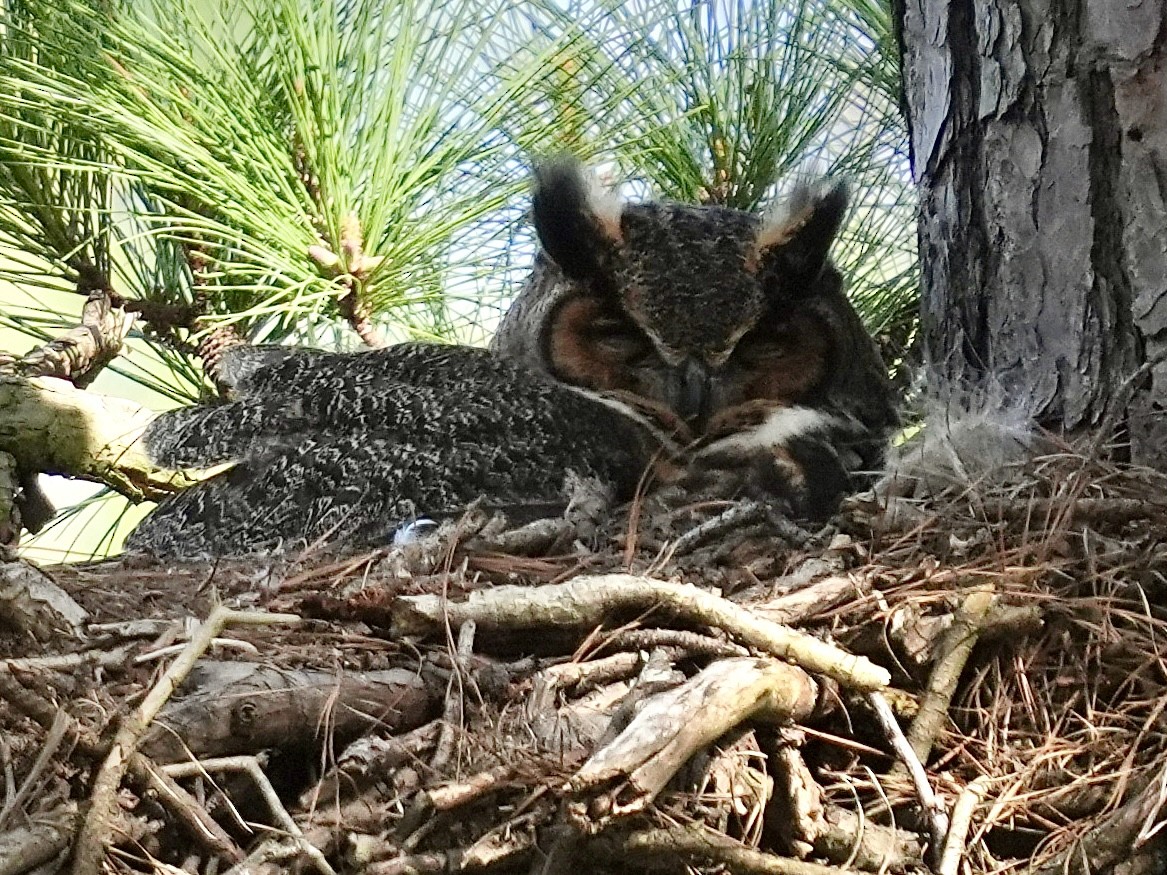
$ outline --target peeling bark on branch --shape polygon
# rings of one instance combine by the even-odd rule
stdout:
[[[15,372],[26,377],[56,377],[70,381],[79,388],[85,388],[93,381],[103,368],[117,357],[134,320],[134,316],[112,306],[110,295],[104,288],[91,292],[82,310],[81,325],[55,340],[49,342],[14,361],[11,366]]]

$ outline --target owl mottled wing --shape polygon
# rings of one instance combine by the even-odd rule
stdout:
[[[143,442],[149,456],[156,464],[171,468],[207,468],[242,458],[257,444],[261,445],[273,438],[272,425],[276,419],[286,417],[285,404],[282,399],[271,399],[264,401],[236,402],[181,408],[161,414],[151,423],[143,437]]]
[[[226,354],[223,367],[239,378],[232,383],[237,400],[217,405],[194,406],[162,414],[151,425],[144,438],[147,451],[158,464],[174,467],[207,467],[241,459],[249,453],[279,445],[295,445],[303,435],[351,433],[424,445],[442,442],[455,417],[462,432],[505,433],[522,426],[526,413],[515,405],[499,407],[498,398],[511,384],[528,382],[532,404],[563,391],[545,388],[548,384],[483,350],[427,344],[405,344],[351,355],[278,347],[234,348]],[[574,399],[564,397],[562,404],[575,404]]]
[[[439,448],[402,444],[381,439],[354,436],[323,438],[305,435],[289,450],[252,456],[226,472],[163,503],[130,535],[126,547],[163,556],[207,556],[234,555],[305,546],[319,539],[358,549],[388,544],[397,526],[421,514],[437,519],[454,515],[479,496],[489,496],[488,507],[507,510],[534,505],[552,507],[563,504],[563,476],[544,468],[544,476],[526,476],[507,465],[500,448],[487,444],[462,442]]]
[[[877,351],[848,300],[827,253],[846,212],[846,188],[836,185],[799,188],[782,213],[764,217],[724,207],[662,203],[624,204],[598,193],[574,162],[559,160],[538,169],[532,211],[542,248],[531,279],[504,319],[490,352],[412,343],[351,356],[276,346],[227,350],[219,374],[231,397],[222,405],[174,412],[159,418],[146,435],[147,449],[163,464],[185,467],[232,463],[234,467],[159,507],[135,534],[130,545],[170,552],[224,553],[328,535],[352,544],[380,541],[410,513],[441,513],[484,495],[503,503],[561,501],[567,472],[608,483],[617,497],[629,497],[646,465],[667,448],[661,474],[674,475],[673,462],[685,460],[693,477],[719,478],[732,493],[761,487],[788,499],[797,512],[818,516],[830,511],[853,471],[877,465],[896,415],[893,394]],[[674,435],[696,440],[685,453],[676,453]]]
[[[144,437],[146,449],[156,463],[170,467],[207,467],[238,460],[254,452],[295,445],[304,437],[324,433],[346,433],[414,440],[439,439],[447,422],[426,415],[441,406],[449,393],[434,388],[380,380],[375,390],[357,383],[347,383],[333,375],[324,375],[306,394],[259,395],[212,406],[187,408],[162,414],[149,427]],[[488,398],[468,390],[459,413],[470,423],[480,419],[492,424],[497,419]]]
[[[270,344],[254,345],[241,344],[229,347],[222,353],[217,367],[216,382],[234,397],[256,393],[253,389],[255,377],[291,359],[306,360],[329,354],[325,352],[306,348]]]
[[[162,419],[147,435],[148,448],[168,459],[233,461],[235,466],[161,504],[127,540],[127,547],[163,555],[225,555],[252,552],[327,538],[350,548],[384,543],[396,527],[416,514],[447,515],[484,495],[489,507],[563,507],[567,471],[610,485],[617,497],[627,497],[662,445],[660,435],[640,416],[614,404],[602,402],[478,349],[408,344],[401,347],[351,355],[312,354],[285,356],[269,368],[258,368],[246,379],[243,397],[222,406],[177,412]]]
[[[441,391],[466,385],[495,386],[514,373],[514,363],[501,360],[486,350],[468,347],[422,343],[403,343],[385,348],[355,353],[335,353],[313,349],[264,346],[231,348],[224,355],[222,370],[232,375],[233,390],[238,396],[305,395],[324,387],[354,386],[363,394],[375,393],[385,385],[396,383],[419,386]]]

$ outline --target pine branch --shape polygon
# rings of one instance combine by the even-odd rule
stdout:
[[[189,486],[194,481],[185,474],[160,469],[149,461],[138,440],[155,413],[128,401],[81,390],[64,381],[50,378],[33,378],[0,373],[0,452],[10,453],[22,475],[32,472],[59,474],[105,484],[134,501],[159,499]]]
[[[343,222],[340,231],[340,255],[321,245],[309,247],[309,255],[325,275],[331,276],[345,290],[337,302],[340,313],[368,347],[379,348],[386,346],[386,341],[371,320],[370,307],[362,295],[371,275],[381,264],[384,258],[377,256],[369,256],[364,253],[363,236],[359,218],[351,213]]]

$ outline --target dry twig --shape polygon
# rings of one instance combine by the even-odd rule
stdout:
[[[447,622],[457,626],[473,618],[481,630],[574,630],[594,628],[616,611],[641,611],[658,608],[687,621],[721,629],[736,639],[763,652],[791,660],[809,671],[822,673],[851,688],[867,691],[881,689],[890,684],[890,673],[863,657],[853,655],[816,637],[758,618],[749,610],[695,587],[623,574],[578,577],[567,583],[536,588],[506,586],[472,592],[466,602],[453,602],[431,595],[401,597],[394,602],[392,632],[396,635],[407,635],[439,628]]]
[[[431,764],[434,771],[439,773],[446,767],[456,748],[456,740],[463,731],[465,684],[470,668],[470,662],[473,652],[476,624],[472,619],[459,624],[455,670],[451,677],[448,685],[441,734]]]
[[[103,483],[135,501],[160,498],[185,488],[195,482],[189,475],[161,469],[148,460],[139,439],[156,414],[131,402],[78,389],[64,381],[51,378],[30,379],[0,373],[0,450],[12,454],[20,471],[55,473]]]
[[[882,694],[878,692],[872,692],[867,697],[880,723],[901,761],[907,768],[929,825],[929,846],[934,862],[938,863],[944,839],[948,832],[949,820],[943,803],[933,790],[925,768],[902,731],[891,708]]]
[[[996,603],[992,588],[973,589],[963,600],[955,615],[953,624],[946,632],[938,648],[938,653],[916,716],[907,734],[908,740],[917,757],[926,761],[944,724],[948,719],[948,711],[962,672],[983,628],[984,623]]]
[[[142,758],[146,784],[154,793],[155,797],[186,830],[208,851],[222,858],[232,865],[241,861],[245,855],[234,840],[190,793],[176,783],[173,777]]]
[[[970,783],[961,793],[954,806],[950,825],[944,843],[939,865],[937,871],[937,875],[957,875],[965,849],[965,845],[973,813],[978,805],[982,802],[990,787],[990,782],[987,777],[981,776]]]

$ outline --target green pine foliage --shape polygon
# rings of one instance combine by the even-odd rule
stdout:
[[[113,10],[91,0],[68,0],[39,21],[36,14],[9,15],[11,25],[37,47],[3,58],[0,107],[8,127],[0,144],[5,162],[30,174],[63,173],[100,181],[104,194],[85,205],[103,216],[101,233],[148,244],[142,258],[164,260],[177,270],[149,272],[151,285],[128,283],[119,294],[206,308],[203,330],[235,322],[275,340],[310,333],[336,318],[335,301],[356,282],[358,295],[374,313],[425,314],[402,305],[441,300],[443,271],[460,232],[493,216],[517,191],[513,174],[500,177],[500,126],[539,63],[504,75],[485,61],[484,45],[501,38],[489,4],[459,0],[443,4],[270,0],[218,3],[148,0]],[[13,248],[56,263],[72,243],[40,227],[13,240]],[[71,141],[27,137],[30,110],[64,131],[103,145],[99,152],[80,153]],[[0,227],[10,233],[37,198],[36,185],[19,188],[13,216]],[[76,52],[75,43],[86,37],[99,48]],[[356,269],[357,254],[377,259]]]

